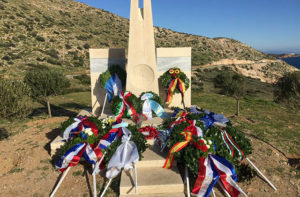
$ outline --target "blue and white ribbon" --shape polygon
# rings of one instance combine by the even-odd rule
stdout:
[[[150,120],[152,119],[152,111],[159,117],[163,119],[169,117],[169,115],[168,115],[160,104],[153,100],[150,99],[153,98],[153,94],[149,93],[144,93],[146,94],[142,95],[141,100],[145,101],[144,102],[143,107],[143,115],[144,113],[147,117],[149,121]]]
[[[116,96],[120,94],[122,90],[122,85],[121,81],[116,73],[108,79],[105,85],[105,89],[108,97],[108,101],[111,102],[114,96]]]

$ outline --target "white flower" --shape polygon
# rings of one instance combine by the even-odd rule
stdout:
[[[84,132],[85,133],[89,135],[89,136],[93,135],[93,133],[91,129],[92,128],[86,128]]]
[[[209,150],[210,146],[211,145],[206,145]]]
[[[209,140],[209,145],[211,145],[212,144],[212,140]]]
[[[102,129],[105,129],[107,127],[104,125],[103,124]]]
[[[207,144],[207,141],[204,139],[203,138],[204,144]]]

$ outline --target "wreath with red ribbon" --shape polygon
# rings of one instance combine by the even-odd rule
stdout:
[[[184,72],[182,72],[179,68],[175,67],[174,67],[165,72],[160,79],[161,79],[161,82],[162,86],[168,90],[167,102],[165,103],[170,104],[172,101],[174,93],[181,93],[182,97],[182,103],[184,100],[184,95],[185,91],[189,88],[189,85],[190,81]]]

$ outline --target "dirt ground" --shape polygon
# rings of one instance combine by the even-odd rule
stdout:
[[[38,197],[49,196],[60,174],[59,172],[55,170],[51,162],[51,158],[49,152],[50,142],[57,136],[59,132],[58,128],[61,122],[67,119],[66,117],[55,118],[35,121],[28,123],[27,126],[20,128],[18,133],[0,142],[0,196],[3,197],[15,196],[20,197]],[[251,137],[251,139],[254,150],[250,158],[274,184],[279,189],[275,192],[270,186],[259,177],[254,178],[251,182],[241,183],[239,184],[249,196],[258,197],[280,197],[284,196],[293,197],[300,196],[300,179],[296,178],[297,174],[295,168],[290,166],[287,158],[267,144]],[[86,171],[82,165],[78,165],[70,170],[69,174],[58,191],[56,196],[61,197],[84,197],[92,196],[92,178],[90,175],[91,168]],[[98,174],[98,193],[103,185],[103,180]],[[106,196],[115,196],[116,194],[111,189]]]

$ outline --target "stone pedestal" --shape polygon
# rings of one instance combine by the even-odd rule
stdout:
[[[184,72],[189,79],[190,81],[189,89],[186,91],[184,99],[185,104],[186,108],[191,106],[191,53],[191,48],[187,47],[184,48],[157,48],[157,57],[158,77],[162,76],[165,72],[171,68],[176,67],[180,68],[182,72]],[[183,108],[182,102],[182,98],[180,93],[175,93],[173,97],[173,101],[172,102],[168,107],[179,107]],[[159,94],[163,101],[166,101],[167,95],[167,90],[160,85],[159,88]]]
[[[118,65],[124,69],[125,70],[126,59],[125,54],[125,49],[90,49],[90,66],[91,82],[91,86],[92,108],[92,114],[98,117],[101,114],[102,106],[103,105],[106,93],[104,89],[100,87],[100,81],[99,77],[101,73],[106,72],[109,67],[113,65]],[[104,113],[111,113],[110,106],[108,102],[107,101]]]

